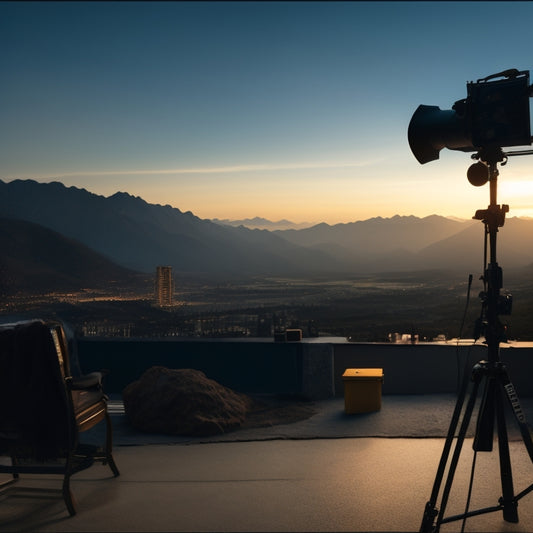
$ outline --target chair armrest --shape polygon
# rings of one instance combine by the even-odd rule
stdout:
[[[72,377],[71,386],[71,390],[81,390],[95,388],[101,388],[102,386],[103,372],[93,372],[88,374],[76,377]]]

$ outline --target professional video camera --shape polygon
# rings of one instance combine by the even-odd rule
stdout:
[[[409,144],[415,158],[422,164],[438,159],[440,150],[444,148],[466,152],[470,152],[497,147],[531,145],[529,98],[532,94],[532,88],[529,84],[529,71],[519,71],[515,69],[510,69],[467,84],[467,98],[455,102],[451,110],[442,110],[436,106],[419,105],[409,124],[408,135]],[[500,80],[490,81],[496,78],[505,78]]]

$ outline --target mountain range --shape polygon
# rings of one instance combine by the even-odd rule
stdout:
[[[216,223],[226,225],[238,227],[239,226],[244,226],[250,229],[265,229],[271,231],[277,230],[300,229],[311,227],[313,224],[307,222],[297,223],[284,219],[276,221],[271,221],[261,217],[256,217],[239,220],[221,219],[214,218],[210,220]]]
[[[11,234],[11,244],[2,246],[2,263],[5,275],[18,265],[20,277],[23,266],[36,268],[44,256],[28,252],[28,236],[47,230],[47,249],[63,251],[54,254],[61,256],[67,272],[92,264],[87,254],[95,253],[94,261],[107,261],[105,270],[112,276],[126,276],[133,271],[153,273],[157,265],[171,265],[176,273],[201,273],[211,277],[284,276],[334,276],[432,269],[450,269],[480,273],[483,262],[484,226],[478,221],[460,221],[436,215],[420,218],[412,216],[378,217],[351,223],[331,225],[323,223],[308,228],[271,231],[216,223],[167,205],[150,204],[140,198],[121,191],[107,198],[76,187],[68,187],[58,182],[42,183],[32,180],[19,180],[4,182],[0,180],[0,212],[3,241]],[[498,245],[499,263],[507,267],[523,267],[533,263],[533,219],[509,218],[501,230]],[[69,246],[77,252],[70,255],[65,251]],[[111,264],[124,270],[112,271]],[[96,266],[91,266],[88,271],[97,271]],[[32,225],[21,225],[20,220]]]
[[[24,220],[38,224],[79,242],[124,267],[143,272],[155,272],[156,265],[171,265],[177,272],[232,276],[243,276],[260,274],[295,275],[306,265],[305,271],[327,271],[331,269],[331,258],[326,254],[295,245],[268,231],[220,225],[172,207],[150,204],[139,198],[120,191],[108,198],[74,187],[67,187],[58,182],[40,183],[33,180],[17,180],[6,183],[0,180],[0,217]]]

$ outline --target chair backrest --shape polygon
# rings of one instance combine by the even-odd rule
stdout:
[[[68,352],[69,367],[69,371],[72,376],[78,377],[82,375],[83,373],[81,369],[78,353],[78,344],[76,335],[74,329],[65,321],[61,320],[60,324],[65,342],[66,352]]]
[[[66,381],[69,375],[68,356],[65,350],[66,345],[60,324],[48,324],[39,319],[31,321],[0,326],[0,452],[11,446],[28,448],[35,457],[58,457],[70,449],[76,437],[72,406]]]
[[[68,343],[63,326],[59,323],[50,323],[48,324],[56,352],[61,373],[64,380],[68,379],[71,375],[70,368],[70,359],[68,349]]]

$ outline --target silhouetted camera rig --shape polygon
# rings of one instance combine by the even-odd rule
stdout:
[[[509,156],[533,154],[532,149],[504,153],[502,147],[531,145],[529,100],[533,92],[529,82],[529,72],[510,69],[467,84],[467,99],[456,101],[451,110],[442,111],[436,106],[419,106],[412,117],[408,131],[409,145],[416,159],[422,164],[438,159],[441,148],[477,153],[471,157],[479,161],[471,165],[467,173],[468,180],[475,186],[490,185],[490,203],[487,209],[477,210],[473,218],[482,221],[485,225],[484,288],[481,294],[482,312],[475,328],[475,340],[484,334],[488,352],[487,360],[478,361],[469,372],[466,367],[430,498],[425,507],[420,532],[439,532],[441,524],[458,520],[466,521],[468,517],[501,510],[505,521],[518,522],[518,501],[533,490],[533,483],[518,494],[514,493],[504,403],[507,398],[517,423],[530,458],[533,463],[533,440],[514,387],[510,380],[506,366],[500,361],[500,343],[506,341],[505,329],[498,316],[511,314],[512,295],[499,293],[503,286],[503,272],[496,259],[496,241],[498,229],[503,226],[510,206],[497,204],[498,163],[505,165]],[[502,495],[497,505],[473,511],[468,510],[470,495],[467,500],[464,513],[448,517],[444,515],[463,443],[468,429],[480,386],[483,386],[473,446],[472,482],[477,452],[492,451],[494,435],[494,421],[497,429]],[[440,498],[440,510],[437,505],[445,472],[448,467],[446,482]],[[472,389],[463,414],[463,408],[469,385]],[[450,465],[448,461],[454,439],[455,446]]]
[[[419,105],[411,120],[408,131],[408,138],[411,150],[418,161],[422,164],[438,159],[440,150],[444,148],[466,152],[470,152],[497,147],[531,145],[529,98],[532,94],[532,88],[529,84],[529,71],[519,71],[515,69],[510,69],[467,84],[467,98],[455,102],[451,110],[442,110],[436,106]]]

